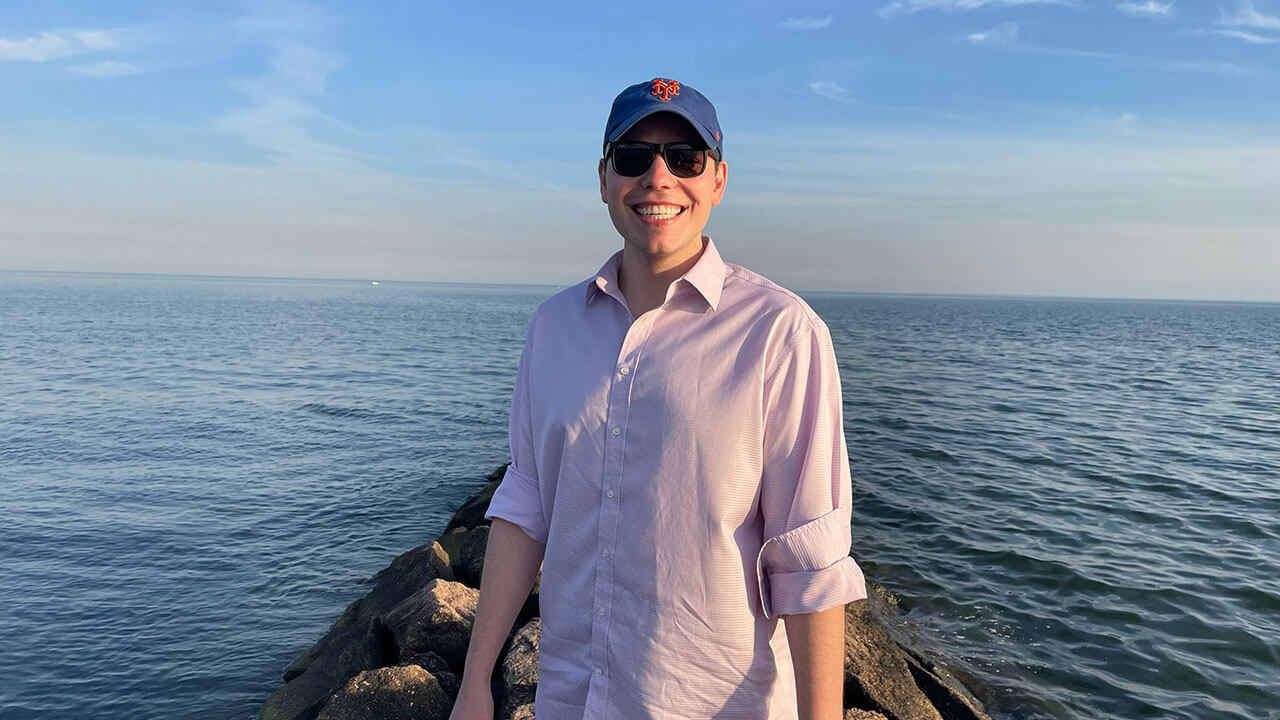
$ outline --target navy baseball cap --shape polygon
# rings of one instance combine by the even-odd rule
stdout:
[[[624,89],[614,100],[606,126],[604,141],[605,150],[642,119],[658,112],[671,112],[683,117],[694,127],[709,148],[714,149],[717,157],[722,157],[722,135],[714,107],[707,98],[691,86],[667,78],[655,78],[650,81],[637,84]]]

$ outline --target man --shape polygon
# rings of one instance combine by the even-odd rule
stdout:
[[[841,718],[844,603],[866,596],[861,572],[850,556],[850,484],[837,369],[827,328],[800,298],[754,273],[722,261],[714,243],[702,234],[712,208],[723,198],[727,177],[720,126],[711,103],[690,86],[663,78],[625,88],[613,103],[598,171],[601,195],[624,245],[594,277],[545,301],[530,324],[513,396],[510,430],[512,463],[490,506],[491,528],[476,622],[453,720],[493,717],[489,680],[498,653],[541,565],[540,677],[535,714],[542,720],[585,718]]]

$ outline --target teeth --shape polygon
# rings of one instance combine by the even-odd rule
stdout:
[[[635,208],[637,213],[648,218],[663,219],[671,218],[682,212],[683,208],[677,206],[663,205],[654,205],[652,206],[638,206]]]

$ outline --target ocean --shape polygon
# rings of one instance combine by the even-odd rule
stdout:
[[[506,412],[525,325],[552,288],[0,271],[0,608],[0,718],[253,718],[290,660],[312,643],[395,555],[438,535],[454,508],[506,459]],[[929,654],[970,682],[994,718],[1280,718],[1280,304],[881,296],[802,293],[831,328],[841,371],[854,489],[853,550],[866,571],[902,599],[904,630]]]

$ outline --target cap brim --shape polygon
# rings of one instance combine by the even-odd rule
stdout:
[[[710,133],[686,111],[676,106],[651,106],[643,109],[619,124],[617,129],[606,138],[606,144],[615,142],[629,131],[633,126],[646,117],[659,113],[668,113],[675,114],[685,119],[692,128],[697,132],[708,148],[718,148],[718,141],[714,139]]]

